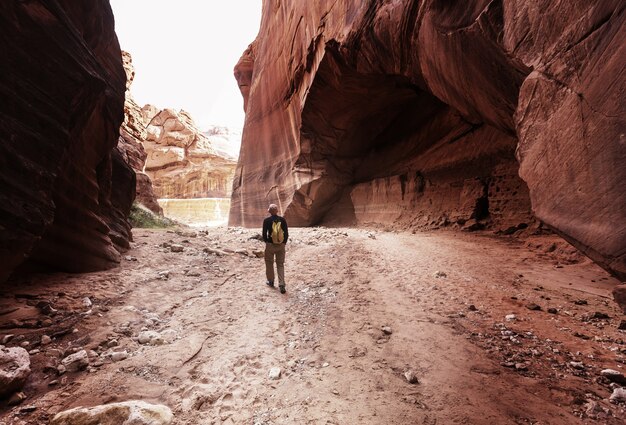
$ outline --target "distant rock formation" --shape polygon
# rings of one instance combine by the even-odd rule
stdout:
[[[152,180],[154,191],[158,198],[196,198],[229,197],[236,163],[235,159],[219,153],[213,146],[209,138],[198,129],[188,112],[169,109],[159,110],[150,104],[142,108],[143,121],[147,123],[147,136],[143,144],[147,154],[145,170]]]
[[[2,97],[0,104],[0,281],[5,280],[12,270],[28,258],[58,270],[85,272],[113,267],[120,262],[120,251],[127,247],[131,236],[127,217],[134,198],[135,176],[117,146],[123,110],[126,77],[123,69],[120,49],[114,30],[114,19],[108,0],[77,2],[65,0],[36,0],[26,2],[10,1],[0,2],[0,35],[2,39],[0,86]]]
[[[128,162],[132,167],[136,174],[136,200],[150,210],[158,214],[162,214],[163,212],[157,201],[157,197],[154,193],[150,177],[143,171],[145,166],[147,155],[143,146],[147,136],[146,125],[142,113],[142,109],[135,101],[130,90],[133,81],[135,76],[135,71],[130,53],[123,51],[122,53],[123,63],[127,78],[124,109],[124,121],[120,130],[120,137],[118,147],[124,154]]]
[[[270,202],[278,203],[292,225],[377,222],[405,227],[460,225],[472,228],[486,226],[506,232],[526,224],[534,214],[594,260],[619,277],[626,278],[626,158],[624,113],[625,3],[618,1],[532,4],[497,0],[454,2],[441,0],[377,2],[323,0],[314,2],[265,2],[260,32],[234,69],[244,99],[246,118],[231,207],[230,225],[256,226]]]
[[[242,135],[240,129],[235,129],[223,126],[210,126],[207,131],[203,132],[203,135],[207,137],[213,147],[218,155],[234,160],[238,158]]]

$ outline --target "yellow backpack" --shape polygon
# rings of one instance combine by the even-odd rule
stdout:
[[[280,220],[277,220],[272,223],[272,227],[271,238],[273,243],[275,244],[279,244],[283,243],[284,239],[284,234]]]

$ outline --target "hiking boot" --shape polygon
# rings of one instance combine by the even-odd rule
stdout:
[[[281,285],[279,286],[280,292],[281,294],[285,294],[286,292],[286,290],[285,285]]]
[[[274,282],[272,281],[268,281],[270,280],[266,281],[266,285],[268,285],[270,287],[274,287]]]

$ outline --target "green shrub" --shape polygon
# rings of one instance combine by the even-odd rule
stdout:
[[[133,228],[164,228],[173,227],[179,225],[175,221],[155,213],[139,203],[136,202],[132,205],[129,220]]]

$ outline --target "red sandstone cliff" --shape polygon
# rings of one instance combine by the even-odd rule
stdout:
[[[235,180],[229,224],[257,226],[269,202],[278,203],[293,226],[333,221],[393,223],[405,226],[462,224],[472,223],[504,230],[528,221],[533,210],[535,215],[604,267],[626,279],[626,158],[624,114],[624,3],[617,0],[561,3],[487,1],[452,2],[440,0],[278,2],[265,0],[260,32],[234,70],[245,101],[246,121]]]
[[[147,155],[143,145],[147,138],[146,123],[143,118],[142,109],[136,102],[133,97],[130,89],[135,76],[135,70],[132,61],[131,55],[127,52],[122,52],[123,64],[127,79],[126,86],[124,110],[124,121],[120,129],[120,136],[118,145],[118,149],[122,151],[126,160],[131,166],[135,172],[136,176],[136,200],[149,209],[157,214],[162,215],[163,211],[157,201],[157,198],[154,192],[151,179],[144,171]]]
[[[6,1],[0,3],[0,88],[2,100],[0,104],[0,281],[4,280],[14,268],[28,258],[56,269],[78,272],[107,268],[119,263],[119,251],[127,246],[131,235],[126,218],[134,198],[135,175],[116,148],[123,116],[125,77],[120,50],[114,30],[114,21],[108,0],[78,2],[66,0],[34,0],[29,2]]]

